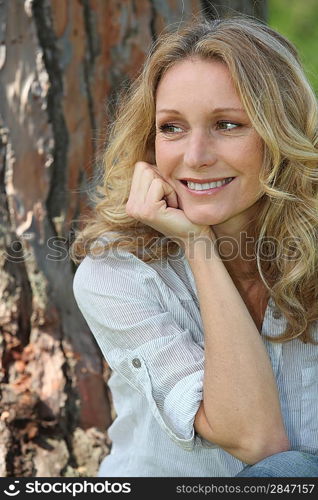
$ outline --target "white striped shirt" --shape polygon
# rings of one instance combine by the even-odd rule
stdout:
[[[204,366],[204,334],[194,278],[188,262],[181,252],[177,258],[146,263],[126,251],[118,249],[101,257],[86,256],[76,271],[73,286],[76,301],[112,371],[109,381],[116,417],[107,432],[112,442],[111,453],[102,460],[98,475],[105,477],[233,477],[246,465],[219,447],[201,438],[195,432],[193,422],[202,398]],[[292,449],[318,454],[318,346],[304,343],[296,339],[286,343],[273,343],[264,338],[278,386],[283,417]],[[276,308],[273,300],[269,299],[262,327],[262,334],[278,335],[283,332],[286,320]],[[318,341],[318,324],[314,334]]]

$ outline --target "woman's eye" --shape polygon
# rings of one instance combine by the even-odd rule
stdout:
[[[228,131],[239,127],[241,126],[240,124],[228,121],[219,121],[217,124],[217,128],[219,129]]]
[[[175,126],[177,125],[167,123],[160,126],[159,129],[161,132],[168,133],[170,134],[179,133],[183,131],[181,127]]]

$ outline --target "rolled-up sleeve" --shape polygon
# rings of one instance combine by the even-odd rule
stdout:
[[[193,423],[202,398],[204,367],[204,349],[194,341],[190,331],[179,326],[169,311],[165,310],[155,293],[156,285],[155,271],[127,251],[114,256],[108,255],[102,258],[94,258],[87,256],[79,266],[74,277],[73,288],[75,299],[103,354],[111,369],[117,372],[135,389],[147,399],[151,412],[161,427],[173,441],[189,451],[197,444],[202,447],[206,445],[194,431]]]

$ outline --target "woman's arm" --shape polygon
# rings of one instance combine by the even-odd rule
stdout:
[[[267,456],[290,449],[283,423],[276,384],[268,355],[260,335],[248,310],[216,250],[206,257],[206,242],[202,238],[185,247],[185,254],[191,267],[196,283],[205,337],[205,360],[204,393],[203,401],[196,416],[195,423],[196,431],[204,438],[220,446],[230,453],[246,463],[252,464]]]
[[[289,444],[283,424],[276,384],[266,349],[250,314],[217,252],[207,259],[206,254],[206,238],[211,239],[211,246],[215,240],[214,233],[208,225],[193,224],[178,207],[178,200],[173,188],[159,176],[156,166],[141,162],[136,162],[129,198],[126,207],[127,214],[148,225],[182,245],[193,272],[196,283],[205,337],[205,365],[203,402],[195,418],[195,428],[202,437],[216,444],[246,463],[254,463],[269,455],[288,449]]]

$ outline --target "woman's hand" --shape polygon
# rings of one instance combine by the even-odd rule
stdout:
[[[182,210],[178,208],[178,204],[177,195],[173,188],[159,174],[156,166],[143,161],[136,162],[129,197],[126,206],[126,214],[150,226],[159,232],[172,239],[177,240],[178,243],[189,243],[201,236],[207,236],[212,239],[214,236],[210,226],[194,224],[187,218]]]

